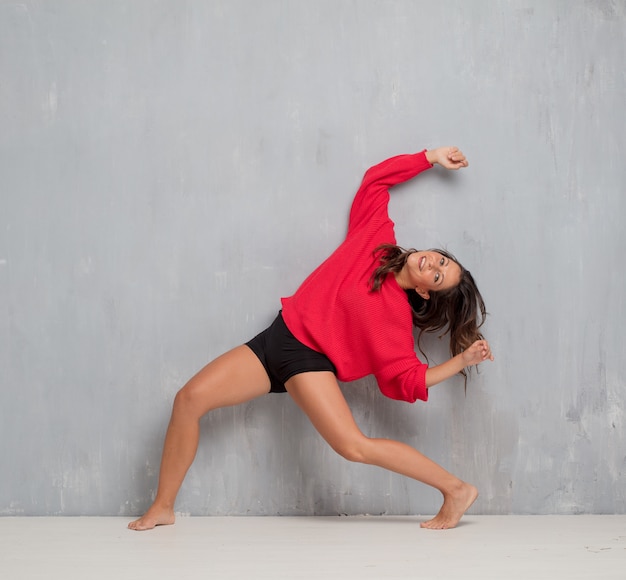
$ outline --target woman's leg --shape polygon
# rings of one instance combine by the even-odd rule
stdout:
[[[239,404],[268,393],[270,388],[270,380],[262,364],[249,347],[242,345],[219,357],[205,367],[190,380],[176,395],[163,449],[157,494],[154,502],[144,516],[130,523],[128,527],[134,530],[148,530],[156,525],[174,524],[174,502],[187,471],[194,459],[199,441],[199,419],[210,410]]]
[[[437,516],[428,522],[422,523],[422,527],[434,529],[453,528],[478,496],[476,488],[462,481],[413,448],[400,442],[383,439],[372,439],[364,436],[356,424],[333,373],[327,372],[308,372],[296,375],[287,381],[286,387],[290,395],[307,415],[317,430],[336,452],[349,460],[379,466],[412,478],[436,488],[443,494],[444,502]]]

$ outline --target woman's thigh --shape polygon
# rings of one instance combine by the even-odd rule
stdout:
[[[248,346],[241,345],[218,357],[202,369],[179,391],[177,398],[181,403],[186,404],[194,410],[194,414],[201,416],[213,409],[241,404],[268,393],[270,388],[270,380],[263,366],[258,358]]]
[[[362,461],[361,453],[362,447],[368,440],[361,432],[353,417],[352,413],[340,389],[335,375],[331,372],[322,371],[301,373],[290,378],[286,384],[287,391],[297,404],[307,415],[316,429],[335,451],[348,459],[358,461]]]

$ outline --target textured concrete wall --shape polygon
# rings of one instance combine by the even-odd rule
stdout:
[[[415,247],[447,246],[475,273],[491,314],[485,330],[498,358],[471,381],[465,398],[461,380],[453,379],[431,391],[431,402],[410,405],[384,399],[370,378],[343,387],[360,425],[370,435],[398,438],[412,444],[482,490],[473,513],[625,513],[625,377],[624,366],[626,211],[625,119],[626,5],[620,1],[277,1],[0,1],[0,515],[135,514],[147,508],[156,487],[161,445],[174,393],[208,360],[254,335],[273,319],[280,302],[343,239],[350,202],[365,168],[391,155],[446,144],[458,144],[469,156],[471,168],[454,175],[435,170],[396,190],[390,206],[400,244]],[[270,395],[240,408],[221,410],[203,420],[201,448],[178,499],[177,511],[194,514],[242,514],[433,513],[438,507],[438,494],[422,485],[371,467],[349,464],[333,454],[286,395]],[[445,350],[435,338],[428,345],[435,362]]]

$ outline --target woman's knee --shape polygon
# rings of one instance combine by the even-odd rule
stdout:
[[[173,404],[173,411],[174,413],[200,417],[204,412],[199,413],[199,410],[203,408],[206,404],[203,400],[202,394],[199,386],[192,381],[191,381],[180,389],[175,396]]]
[[[359,436],[347,438],[331,443],[332,448],[341,456],[348,461],[360,463],[368,463],[369,454],[368,451],[371,440],[362,434]]]

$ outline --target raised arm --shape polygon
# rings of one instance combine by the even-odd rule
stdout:
[[[388,219],[387,210],[389,199],[389,188],[413,178],[433,166],[426,158],[426,150],[414,154],[399,155],[386,160],[368,169],[354,198],[350,214],[349,227],[349,233],[364,224],[368,223],[377,216],[382,219]]]

